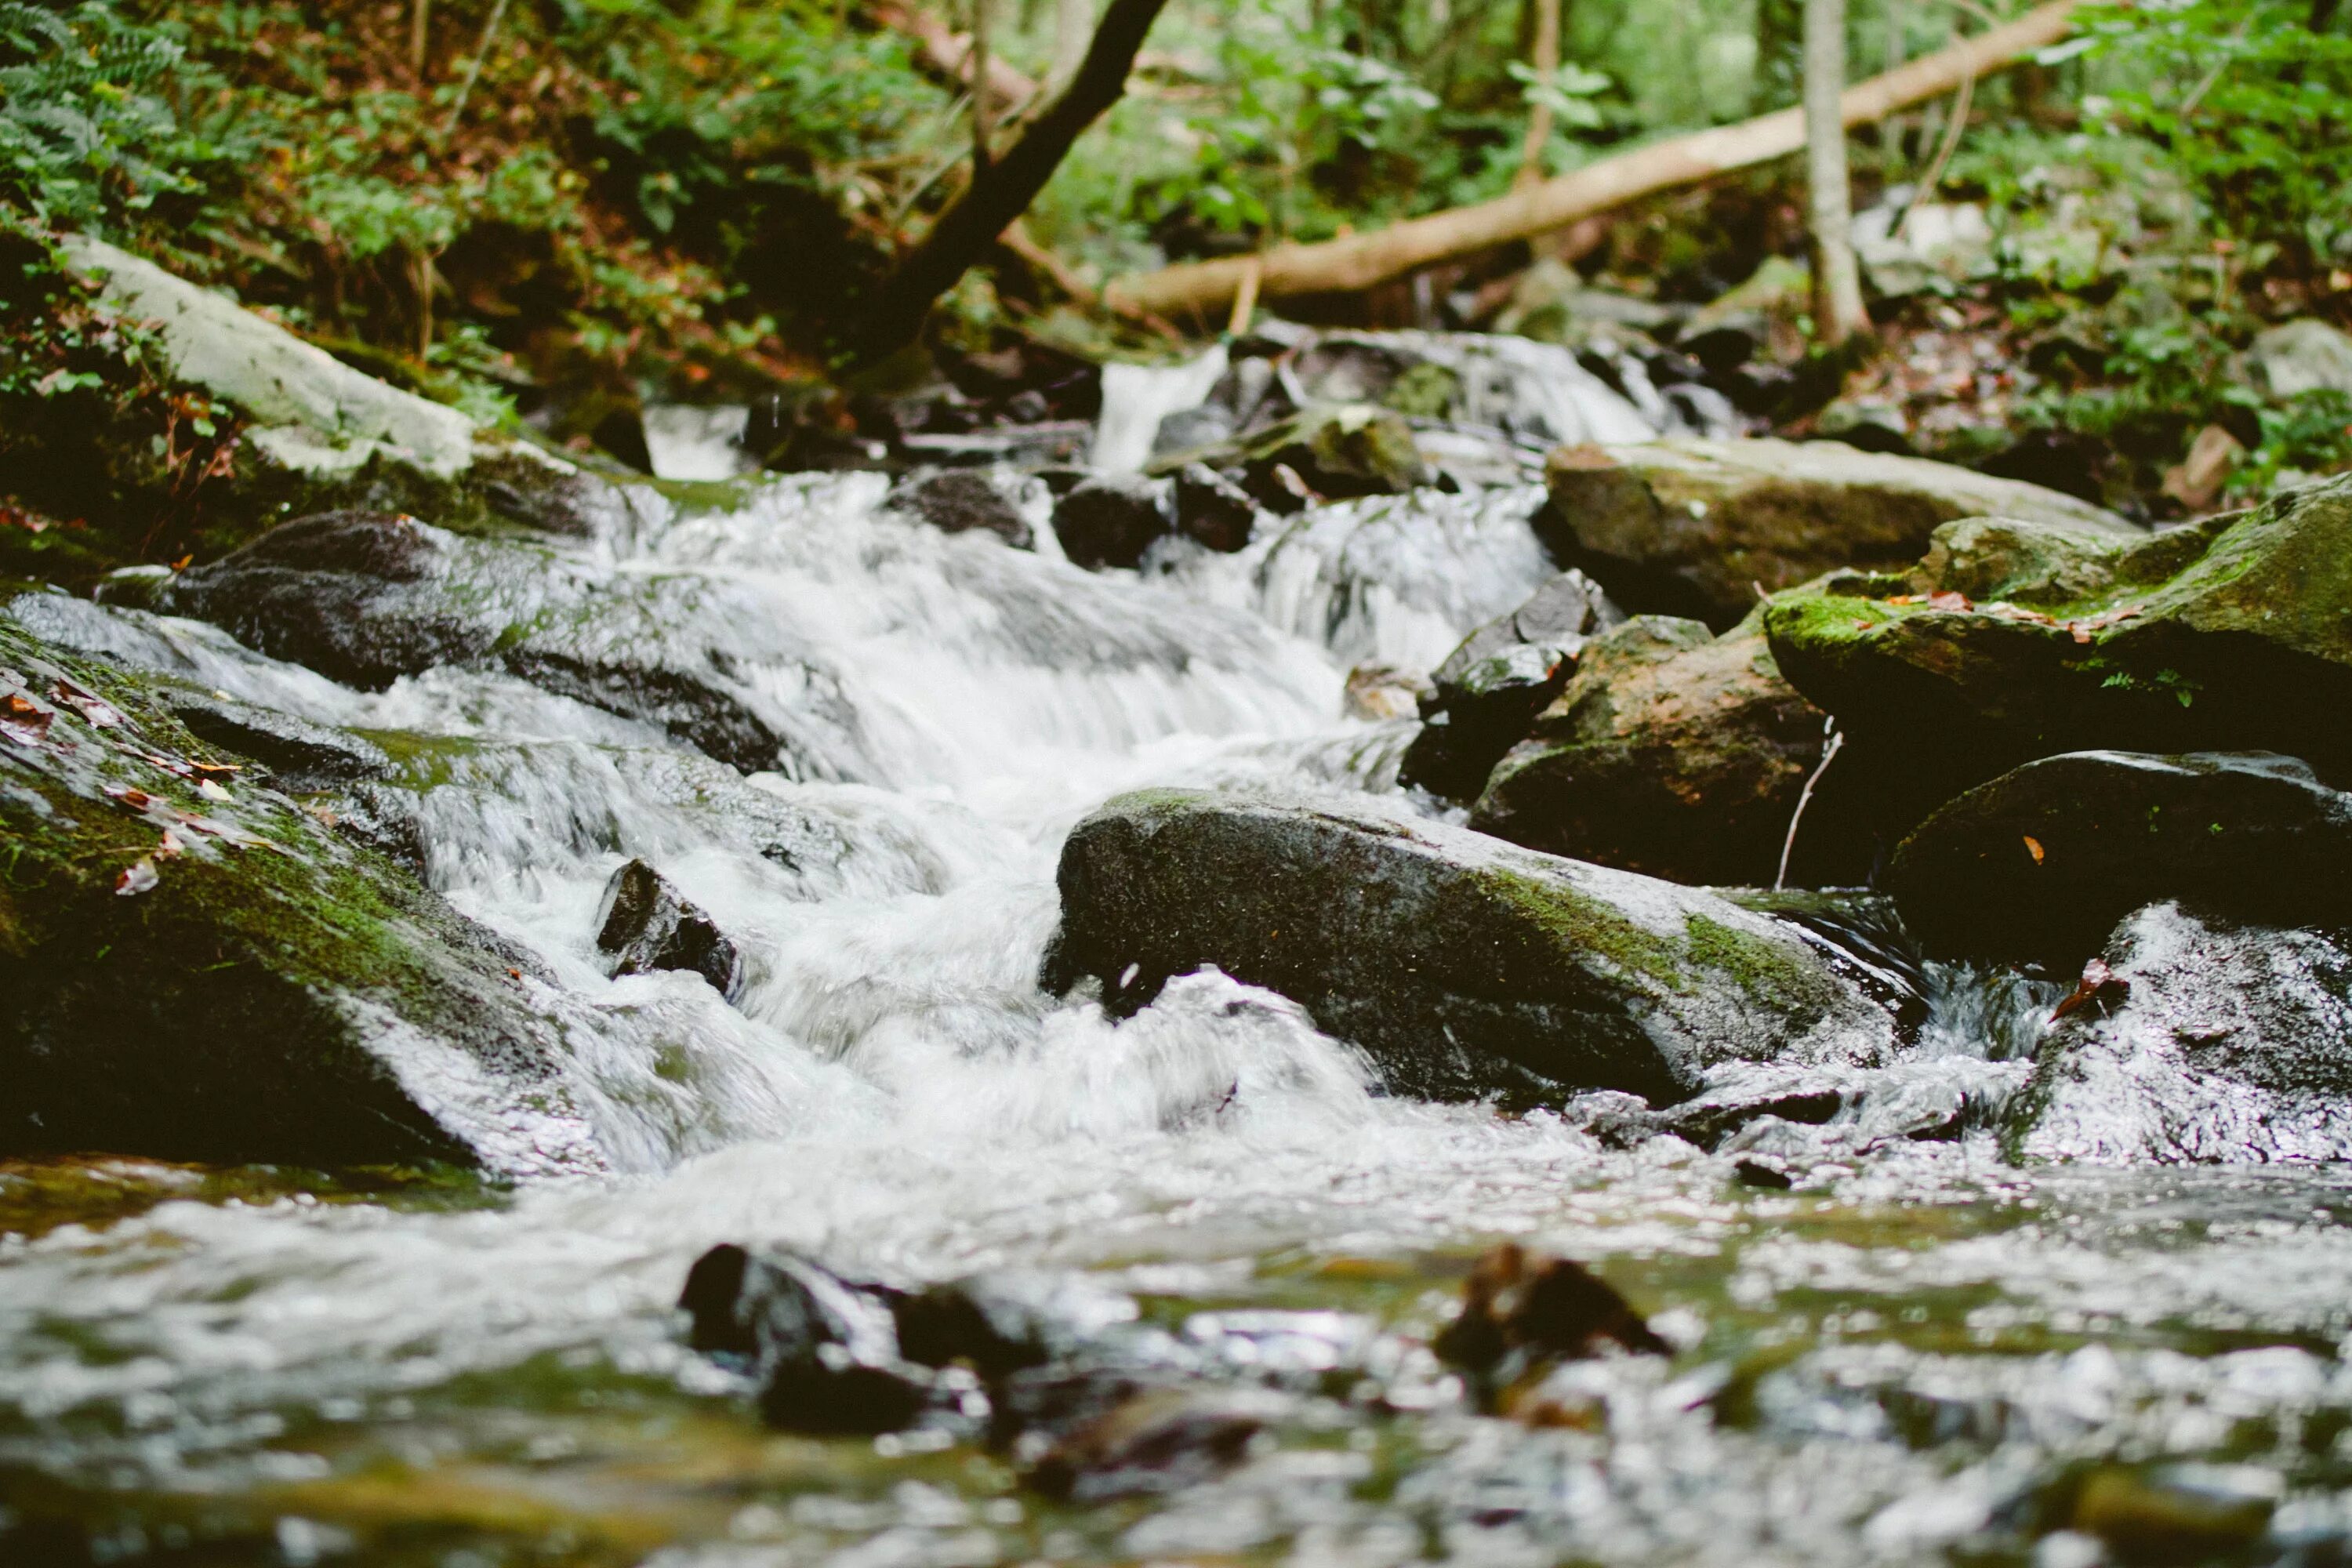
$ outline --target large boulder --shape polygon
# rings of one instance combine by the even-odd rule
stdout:
[[[1905,578],[1833,578],[1819,589],[1776,597],[1765,624],[1779,667],[1798,689],[1852,731],[1964,753],[1977,782],[2034,756],[2097,747],[2156,752],[2255,749],[2306,757],[2328,778],[2352,766],[2352,732],[2341,721],[2352,690],[2352,477],[2283,495],[2249,512],[2226,515],[2136,542],[1990,519],[1939,529],[1930,554]]]
[[[1669,1102],[1696,1089],[1708,1067],[1730,1058],[1875,1061],[1892,1046],[1895,1025],[1832,956],[1791,930],[1706,892],[1520,849],[1468,830],[1344,805],[1156,790],[1117,798],[1078,826],[1065,847],[1058,873],[1064,915],[1042,978],[1056,993],[1093,977],[1114,1014],[1147,1005],[1170,978],[1207,965],[1299,1001],[1321,1029],[1367,1049],[1400,1091],[1465,1097],[1502,1089],[1554,1099],[1573,1089],[1615,1089]]]
[[[2308,930],[2247,926],[2200,918],[2168,901],[2137,911],[2118,926],[2101,962],[2047,1033],[2008,1136],[2013,1157],[2102,1163],[2260,1163],[2352,1158],[2352,950],[2340,935]]]
[[[151,590],[151,607],[214,621],[250,647],[367,689],[446,663],[495,664],[548,690],[656,726],[714,758],[747,771],[775,770],[795,776],[856,776],[866,765],[851,714],[836,698],[830,672],[773,616],[772,607],[712,574],[614,575],[532,540],[464,538],[402,514],[340,511],[289,521],[215,563],[184,572]],[[760,677],[775,669],[788,670],[800,699],[780,703]]]
[[[1768,884],[1774,880],[1798,800],[1824,755],[1824,718],[1780,677],[1756,616],[1718,638],[1697,621],[1642,616],[1589,643],[1574,677],[1493,771],[1472,812],[1473,827],[1544,851],[1686,882]],[[1864,849],[1842,819],[1846,774],[1823,777],[1829,796],[1809,807],[1801,879],[1825,880]]]
[[[1885,875],[1910,931],[1933,952],[1998,960],[2039,960],[2071,968],[2096,951],[2124,915],[2160,899],[2178,899],[2199,910],[2282,926],[2352,921],[2352,796],[2321,784],[2304,763],[2267,753],[2194,753],[2171,756],[2088,751],[2038,760],[1959,795],[1933,814],[1897,847]]]
[[[2304,318],[2271,327],[2256,336],[2250,347],[2250,359],[2273,397],[2288,399],[2316,392],[2332,392],[2352,396],[2352,336],[2316,318]]]
[[[168,1158],[321,1166],[443,1161],[513,1172],[597,1165],[602,1159],[567,1086],[559,1031],[541,1016],[549,991],[535,965],[467,921],[390,861],[349,843],[290,799],[257,783],[243,759],[200,742],[131,677],[41,641],[0,612],[0,817],[11,871],[0,889],[0,1153],[104,1150]]]
[[[1896,568],[1916,560],[1938,524],[1984,513],[2136,539],[2139,531],[2110,514],[2064,494],[1943,464],[1859,449],[1838,443],[1680,438],[1630,445],[1569,447],[1554,453],[1548,465],[1547,542],[1562,563],[1581,566],[1631,609],[1698,617],[1719,628],[1733,625],[1755,605],[1758,592],[1777,593],[1840,568]]]
[[[1401,781],[1464,801],[1476,796],[1496,762],[1526,733],[1528,722],[1558,695],[1576,668],[1578,658],[1591,637],[1622,623],[1624,616],[1591,579],[1571,569],[1549,580],[1517,609],[1475,629],[1432,674],[1432,694],[1420,704],[1423,727],[1402,761]]]

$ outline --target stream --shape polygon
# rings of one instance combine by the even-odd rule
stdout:
[[[1528,528],[1534,486],[1318,506],[1225,556],[1171,541],[1138,571],[1082,572],[1060,557],[1037,486],[1034,552],[893,515],[879,475],[773,478],[697,504],[646,500],[561,548],[570,567],[614,585],[688,578],[755,658],[761,616],[792,628],[806,657],[749,678],[778,714],[803,715],[794,772],[750,781],[823,827],[827,853],[781,865],[675,784],[690,758],[662,732],[487,671],[445,667],[367,694],[251,652],[204,624],[59,602],[81,638],[247,701],[366,734],[401,762],[430,881],[459,909],[541,957],[579,1006],[572,1089],[612,1169],[584,1171],[560,1148],[519,1149],[513,1182],[93,1162],[0,1167],[0,1561],[7,1563],[841,1565],[845,1568],[1181,1559],[1379,1565],[1444,1557],[1482,1563],[2341,1562],[2352,1548],[2352,1176],[2336,1168],[2016,1169],[1981,1135],[1883,1147],[1788,1192],[1742,1184],[1733,1163],[1670,1138],[1612,1150],[1558,1114],[1387,1097],[1370,1064],[1280,998],[1208,972],[1181,980],[1129,1023],[1037,989],[1062,838],[1107,796],[1150,784],[1400,797],[1393,774],[1412,725],[1342,716],[1352,666],[1434,667],[1473,625],[1512,608],[1553,570]],[[735,1373],[686,1348],[675,1301],[689,1264],[719,1241],[788,1244],[852,1276],[908,1285],[1009,1269],[1161,1331],[1262,1400],[1265,1428],[1237,1468],[1161,1492],[1086,1505],[1041,1498],[1007,1454],[933,1433],[815,1439],[765,1431]],[[1646,1314],[1676,1353],[1584,1363],[1544,1426],[1479,1415],[1428,1348],[1480,1250],[1509,1237],[1588,1262]],[[647,858],[737,940],[747,969],[735,1005],[686,973],[606,977],[593,930],[604,884],[627,858]],[[2051,1000],[1937,969],[1928,1052],[2004,1058]]]

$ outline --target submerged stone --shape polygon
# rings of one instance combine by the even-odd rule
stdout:
[[[1402,781],[1454,799],[1475,799],[1496,761],[1526,733],[1527,726],[1568,681],[1589,638],[1623,621],[1622,615],[1591,580],[1572,570],[1553,577],[1518,607],[1475,630],[1433,674],[1433,694],[1421,705],[1423,728],[1403,757]]]
[[[646,861],[633,858],[621,867],[607,884],[596,919],[598,948],[611,959],[611,973],[618,976],[667,969],[698,973],[730,1003],[740,994],[744,966],[739,951],[706,912],[683,896]]]
[[[1897,847],[1885,877],[1910,930],[1939,953],[2000,960],[2039,960],[2070,970],[2099,947],[2124,915],[2161,899],[2178,899],[2200,910],[2280,926],[2352,921],[2352,796],[2321,784],[2303,762],[2269,753],[2193,753],[2171,756],[2084,751],[2036,761],[1961,795],[1933,814]]]
[[[385,858],[352,845],[291,800],[249,778],[245,761],[197,740],[132,678],[42,643],[0,613],[0,812],[13,871],[0,892],[0,1149],[16,1152],[101,1149],[170,1158],[334,1165],[444,1161],[514,1172],[595,1165],[601,1159],[566,1086],[559,1033],[534,1005],[541,987],[523,960]]]
[[[991,477],[979,469],[952,468],[911,478],[890,493],[889,505],[946,532],[982,531],[994,534],[1014,548],[1029,549],[1034,542],[1031,526],[1019,509]]]
[[[1139,479],[1091,479],[1076,486],[1055,505],[1052,523],[1065,553],[1074,564],[1087,568],[1138,566],[1147,548],[1169,531],[1170,524],[1155,485]]]
[[[1771,884],[1805,784],[1822,764],[1826,741],[1823,715],[1782,679],[1756,617],[1718,638],[1699,622],[1643,616],[1595,638],[1583,649],[1575,676],[1493,769],[1472,811],[1472,826],[1536,849],[1697,884]],[[1867,848],[1842,819],[1848,779],[1826,774],[1807,816],[1794,871],[1802,881],[1853,879],[1868,871]]]
[[[2048,1029],[2007,1137],[2012,1157],[2107,1163],[2332,1161],[2352,1157],[2352,947],[2336,933],[2243,925],[2200,916],[2167,901],[2137,911],[2117,927],[2096,970]]]
[[[1721,628],[1738,621],[1755,605],[1758,592],[1778,593],[1836,569],[1895,569],[1916,559],[1939,523],[1987,513],[2135,539],[2139,531],[2101,510],[2058,492],[1937,462],[1855,449],[1837,442],[1675,438],[1635,445],[1570,447],[1554,453],[1547,467],[1549,541],[1558,559],[1592,573],[1620,602],[1635,610],[1694,616]]]
[[[1055,993],[1094,977],[1114,1014],[1149,1005],[1169,978],[1208,965],[1297,1000],[1322,1030],[1363,1047],[1399,1091],[1469,1097],[1503,1089],[1554,1100],[1573,1089],[1619,1089],[1666,1102],[1696,1090],[1708,1067],[1730,1058],[1875,1061],[1892,1046],[1895,1024],[1822,952],[1789,929],[1706,892],[1524,850],[1467,830],[1344,806],[1181,791],[1153,791],[1117,798],[1077,826],[1064,847],[1059,874],[1063,916],[1042,977]]]
[[[760,1383],[760,1409],[771,1425],[785,1429],[826,1434],[878,1434],[900,1430],[914,1423],[943,1392],[929,1371],[903,1357],[888,1301],[877,1289],[852,1284],[803,1257],[783,1252],[752,1252],[730,1244],[713,1247],[692,1266],[678,1304],[690,1315],[689,1344],[697,1350],[744,1357]]]

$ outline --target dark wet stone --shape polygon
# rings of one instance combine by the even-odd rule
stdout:
[[[1725,888],[1716,889],[1733,903],[1794,926],[1835,955],[1863,989],[1908,1029],[1925,1021],[1931,984],[1921,947],[1906,926],[1895,900],[1883,894],[1856,889]]]
[[[1794,686],[1854,733],[1911,746],[1952,794],[2040,755],[2101,748],[2153,752],[2262,750],[2305,757],[2331,783],[2352,777],[2352,731],[2340,720],[2352,704],[2352,477],[2294,491],[2249,512],[2218,517],[2134,542],[2100,534],[2030,529],[1997,518],[1965,521],[1939,529],[1927,556],[1903,579],[1831,580],[1817,590],[1780,595],[1767,614],[1766,628],[1781,669]]]
[[[1608,1087],[1670,1101],[1696,1089],[1707,1065],[1729,1059],[1874,1060],[1892,1044],[1893,1021],[1797,933],[1705,892],[1523,850],[1460,828],[1246,796],[1158,790],[1115,799],[1075,829],[1061,857],[1062,920],[1043,978],[1055,993],[1094,977],[1115,1015],[1148,1005],[1169,978],[1206,965],[1297,999],[1324,1030],[1364,1047],[1397,1089],[1436,1096],[1476,1095],[1499,1089],[1556,1100],[1564,1090]]]
[[[1143,479],[1106,478],[1088,480],[1074,488],[1054,509],[1053,524],[1066,555],[1075,564],[1090,569],[1136,567],[1148,548],[1171,530],[1156,485]]]
[[[1033,1467],[1026,1479],[1034,1489],[1055,1500],[1087,1503],[1124,1497],[1166,1494],[1210,1481],[1244,1460],[1265,1423],[1263,1414],[1225,1395],[1160,1389],[1134,1395],[1056,1446]]]
[[[1898,846],[1885,876],[1910,929],[1939,954],[2042,962],[2069,972],[2101,947],[2119,919],[2145,904],[2175,898],[2199,910],[2276,926],[2352,922],[2352,796],[2321,784],[2301,761],[2267,753],[2191,753],[2168,756],[2111,752],[2081,752],[2036,761],[1961,795],[1931,816]]]
[[[697,1350],[744,1358],[761,1384],[760,1409],[769,1424],[785,1430],[826,1434],[876,1434],[903,1430],[940,1400],[942,1389],[929,1371],[903,1357],[888,1301],[875,1289],[853,1284],[805,1258],[784,1252],[755,1252],[727,1243],[707,1252],[691,1268],[678,1304],[690,1315],[689,1343]]]
[[[377,744],[355,733],[312,723],[291,715],[189,689],[160,688],[156,695],[163,705],[200,740],[255,759],[268,770],[274,785],[296,794],[385,777],[394,771],[392,760]]]
[[[0,729],[0,834],[11,846],[11,873],[0,899],[0,1152],[102,1149],[165,1158],[326,1166],[443,1161],[513,1171],[596,1165],[599,1156],[562,1079],[562,1044],[510,952],[391,861],[350,843],[291,799],[228,767],[247,760],[196,739],[131,677],[42,643],[0,615],[0,666],[12,672]]]
[[[688,575],[616,578],[528,540],[462,538],[404,515],[344,511],[289,521],[211,565],[184,572],[152,591],[155,609],[212,620],[251,647],[362,689],[376,689],[446,663],[497,665],[544,689],[656,726],[718,760],[747,771],[779,769],[802,776],[840,776],[863,765],[851,716],[834,694],[833,678],[765,605],[737,598],[723,580]],[[806,696],[791,712],[779,710],[752,677],[757,666],[799,667]]]
[[[1472,826],[1531,847],[1688,882],[1756,885],[1774,882],[1792,817],[1827,744],[1824,715],[1783,680],[1756,619],[1717,637],[1698,622],[1642,616],[1591,640],[1581,651],[1576,673],[1489,774],[1472,811]],[[1801,882],[1859,881],[1869,870],[1870,842],[1852,829],[1845,802],[1860,793],[1850,757],[1825,773],[1808,809],[1790,874]]]
[[[2072,497],[1938,463],[1859,450],[1839,443],[1675,438],[1630,446],[1582,446],[1554,452],[1546,469],[1552,505],[1542,521],[1556,558],[1587,570],[1631,610],[1698,617],[1721,629],[1738,622],[1755,605],[1758,589],[1775,594],[1839,568],[1899,568],[1918,558],[1937,525],[1958,518],[1990,514],[2134,538],[2137,529]]]
[[[1493,1407],[1505,1389],[1538,1381],[1550,1366],[1563,1361],[1589,1358],[1610,1347],[1638,1354],[1671,1354],[1671,1349],[1614,1288],[1576,1261],[1505,1243],[1480,1258],[1465,1282],[1463,1310],[1431,1342],[1439,1357],[1470,1373],[1482,1403]]]
[[[1553,577],[1517,608],[1475,630],[1433,674],[1433,696],[1423,705],[1423,728],[1402,760],[1400,780],[1456,800],[1475,799],[1496,763],[1526,734],[1530,722],[1564,688],[1589,637],[1622,622],[1623,616],[1591,580],[1572,570]]]
[[[949,533],[979,531],[993,533],[1016,548],[1029,549],[1034,543],[1031,527],[1002,489],[982,471],[967,468],[954,468],[910,478],[892,491],[888,504]]]
[[[1222,552],[1235,552],[1246,547],[1252,536],[1257,508],[1250,494],[1237,482],[1205,464],[1190,462],[1176,472],[1173,497],[1176,530],[1208,548]]]
[[[2009,1135],[2016,1157],[2102,1163],[2268,1163],[2352,1158],[2352,947],[2340,933],[2243,925],[2196,916],[2168,901],[2137,911],[2117,928],[2101,957],[2104,969],[2047,1031]]]
[[[668,970],[699,973],[730,1003],[740,994],[744,968],[739,950],[704,910],[688,900],[644,859],[631,859],[615,872],[604,891],[596,920],[599,949],[611,960],[610,973],[618,975]]]

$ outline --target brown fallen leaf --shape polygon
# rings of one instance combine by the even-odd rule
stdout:
[[[185,852],[185,846],[172,829],[166,828],[153,854],[158,858],[167,859],[180,858]]]
[[[2094,958],[2086,963],[2075,991],[2059,1004],[2049,1021],[2053,1024],[2095,1000],[2101,999],[2116,1000],[2128,994],[2128,983],[2115,974],[2102,959]]]
[[[126,808],[136,813],[144,814],[156,804],[155,797],[138,788],[120,785],[105,785],[102,793]]]
[[[2044,847],[2038,839],[2030,835],[2024,835],[2021,839],[2037,866],[2043,864],[2045,859],[2045,852]]]
[[[137,896],[153,889],[161,879],[152,858],[142,858],[118,874],[115,883],[115,891],[118,896]]]
[[[228,791],[210,778],[199,779],[196,785],[197,791],[204,798],[218,803],[228,803],[233,799]]]
[[[62,679],[53,682],[52,694],[56,700],[68,707],[95,727],[103,729],[119,727],[124,722],[123,716],[100,698],[74,687]]]

